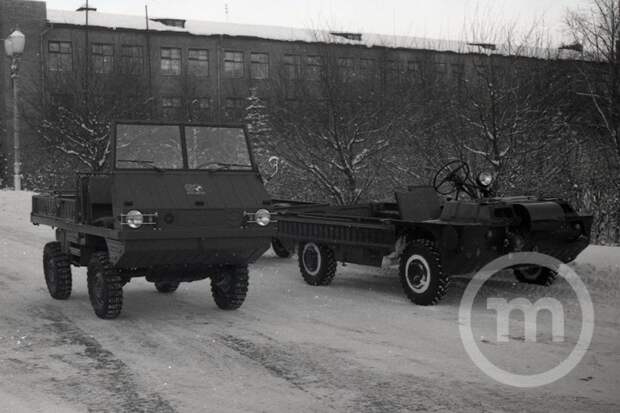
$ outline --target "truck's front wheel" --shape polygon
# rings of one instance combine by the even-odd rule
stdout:
[[[92,254],[90,261],[88,265],[87,276],[88,290],[91,303],[96,315],[103,319],[114,319],[120,314],[123,302],[123,295],[122,291],[123,283],[120,275],[109,262],[109,258],[107,252],[97,252]]]
[[[50,294],[54,299],[65,300],[69,298],[72,288],[72,278],[70,264],[70,258],[68,254],[63,253],[59,242],[49,242],[44,246],[43,260],[44,274],[47,287]]]
[[[416,239],[410,242],[401,256],[399,272],[402,286],[408,298],[417,305],[435,305],[445,294],[448,287],[448,276],[443,271],[441,263],[441,256],[433,241],[425,239]]]
[[[242,266],[238,267],[226,267],[217,275],[211,278],[211,289],[213,298],[216,304],[220,309],[227,310],[234,310],[239,308],[243,303],[247,294],[249,281],[248,270],[247,266]]]

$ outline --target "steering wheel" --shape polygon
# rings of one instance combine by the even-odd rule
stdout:
[[[467,192],[465,185],[470,178],[470,170],[469,166],[466,162],[459,160],[453,160],[442,166],[437,172],[434,177],[432,185],[436,192],[441,195],[449,195],[455,192],[459,193],[462,191]],[[450,190],[442,190],[441,187],[446,183],[451,183]]]

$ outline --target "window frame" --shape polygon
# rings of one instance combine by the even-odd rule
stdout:
[[[100,75],[108,75],[114,73],[114,60],[115,51],[114,44],[110,43],[90,43],[90,56],[91,60],[90,63],[93,73]],[[111,53],[106,55],[105,51],[108,47]],[[100,48],[100,51],[95,51],[96,48]]]
[[[269,59],[269,54],[265,52],[250,52],[250,78],[254,80],[264,80],[269,79],[270,64]],[[255,58],[260,56],[265,58],[265,61],[255,60]],[[265,76],[258,76],[261,72]]]
[[[188,74],[198,77],[208,77],[210,68],[210,58],[209,49],[195,48],[188,48]],[[200,52],[204,52],[205,58],[201,58]],[[193,52],[198,52],[197,56],[192,56]]]
[[[132,75],[140,75],[144,73],[144,65],[145,61],[144,48],[142,45],[138,45],[122,44],[121,47],[119,60],[121,73]],[[139,50],[139,56],[133,53],[129,54],[125,54],[127,50]]]
[[[180,76],[182,73],[182,49],[177,47],[160,47],[160,76]],[[172,70],[173,66],[172,62],[176,62],[178,66],[178,70]],[[164,70],[164,62],[169,62],[170,67]],[[172,56],[173,51],[178,51],[178,58]],[[164,56],[164,51],[169,52],[170,56]]]
[[[223,62],[222,73],[224,77],[233,79],[237,79],[244,78],[245,74],[245,55],[243,51],[233,50],[225,50],[223,53]],[[232,64],[232,71],[228,68]],[[227,56],[233,55],[232,59]],[[235,59],[240,56],[240,60]]]
[[[62,40],[48,40],[47,57],[47,71],[56,73],[63,72],[73,72],[73,52],[72,41]],[[58,51],[52,51],[52,45],[58,45]],[[63,45],[68,45],[68,52],[63,50]],[[53,60],[55,64],[51,64]],[[68,65],[64,64],[68,63]]]

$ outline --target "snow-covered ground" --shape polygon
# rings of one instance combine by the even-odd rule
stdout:
[[[297,411],[516,411],[620,411],[620,248],[589,247],[573,265],[589,289],[594,305],[596,318],[593,341],[584,359],[569,375],[546,387],[519,389],[498,384],[482,373],[469,359],[460,340],[457,317],[459,301],[467,284],[467,277],[456,277],[446,298],[436,307],[415,307],[402,294],[394,269],[380,270],[352,265],[341,267],[331,287],[308,287],[299,275],[295,259],[281,260],[268,253],[251,268],[251,287],[246,303],[236,312],[219,311],[211,300],[208,281],[185,284],[174,295],[162,295],[142,279],[133,281],[125,287],[125,307],[119,320],[106,321],[95,318],[88,299],[84,269],[74,270],[74,291],[68,302],[53,301],[46,292],[40,258],[44,243],[54,238],[51,229],[29,224],[30,194],[0,191],[0,411],[14,412],[119,411],[178,412]],[[499,344],[495,339],[495,322],[480,304],[474,308],[474,333],[484,354],[496,364],[516,373],[535,373],[557,364],[573,347],[580,327],[580,310],[568,285],[561,280],[550,289],[515,284],[509,276],[500,276],[485,285],[479,296],[526,297],[532,300],[545,294],[558,298],[565,307],[567,340],[556,344],[542,333],[537,343],[523,342],[523,327],[517,320],[511,324],[511,341]],[[550,331],[547,319],[541,313],[539,331]]]

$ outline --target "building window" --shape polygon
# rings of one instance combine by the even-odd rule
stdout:
[[[180,113],[182,105],[181,97],[162,97],[161,101],[162,105],[162,114],[164,118],[169,119],[175,119],[180,117]]]
[[[161,48],[161,75],[181,75],[181,48]]]
[[[121,69],[123,73],[137,75],[141,74],[143,72],[144,62],[143,46],[131,46],[125,45],[121,47]]]
[[[376,72],[376,61],[373,59],[363,58],[361,59],[360,60],[360,75],[364,78],[369,79],[375,76]]]
[[[235,120],[237,121],[243,119],[245,114],[245,110],[248,104],[245,98],[226,98],[225,103],[225,115],[227,119],[231,120]]]
[[[338,66],[338,70],[340,75],[343,79],[347,80],[351,79],[354,75],[354,62],[353,58],[338,58],[337,62]]]
[[[195,76],[202,76],[200,77],[208,76],[209,72],[209,55],[208,50],[204,49],[188,49],[188,67],[189,73]]]
[[[323,73],[324,65],[322,56],[307,56],[306,61],[306,77],[310,80],[317,80],[321,79]]]
[[[224,54],[224,72],[225,76],[232,78],[239,78],[243,77],[244,73],[243,62],[243,52],[230,51],[226,51]]]
[[[269,61],[268,54],[264,53],[251,53],[251,79],[267,79],[269,76]]]
[[[114,64],[113,60],[114,50],[113,45],[109,44],[92,44],[91,47],[92,61],[92,65],[94,73],[101,74],[109,74],[113,72]]]
[[[284,67],[284,74],[287,80],[294,80],[300,77],[301,60],[299,55],[286,54],[283,59]]]
[[[400,80],[400,63],[397,61],[392,60],[387,62],[386,68],[386,72],[387,78],[389,81],[396,82]]]
[[[48,70],[55,72],[68,72],[72,71],[72,46],[71,42],[53,41],[48,42]]]

